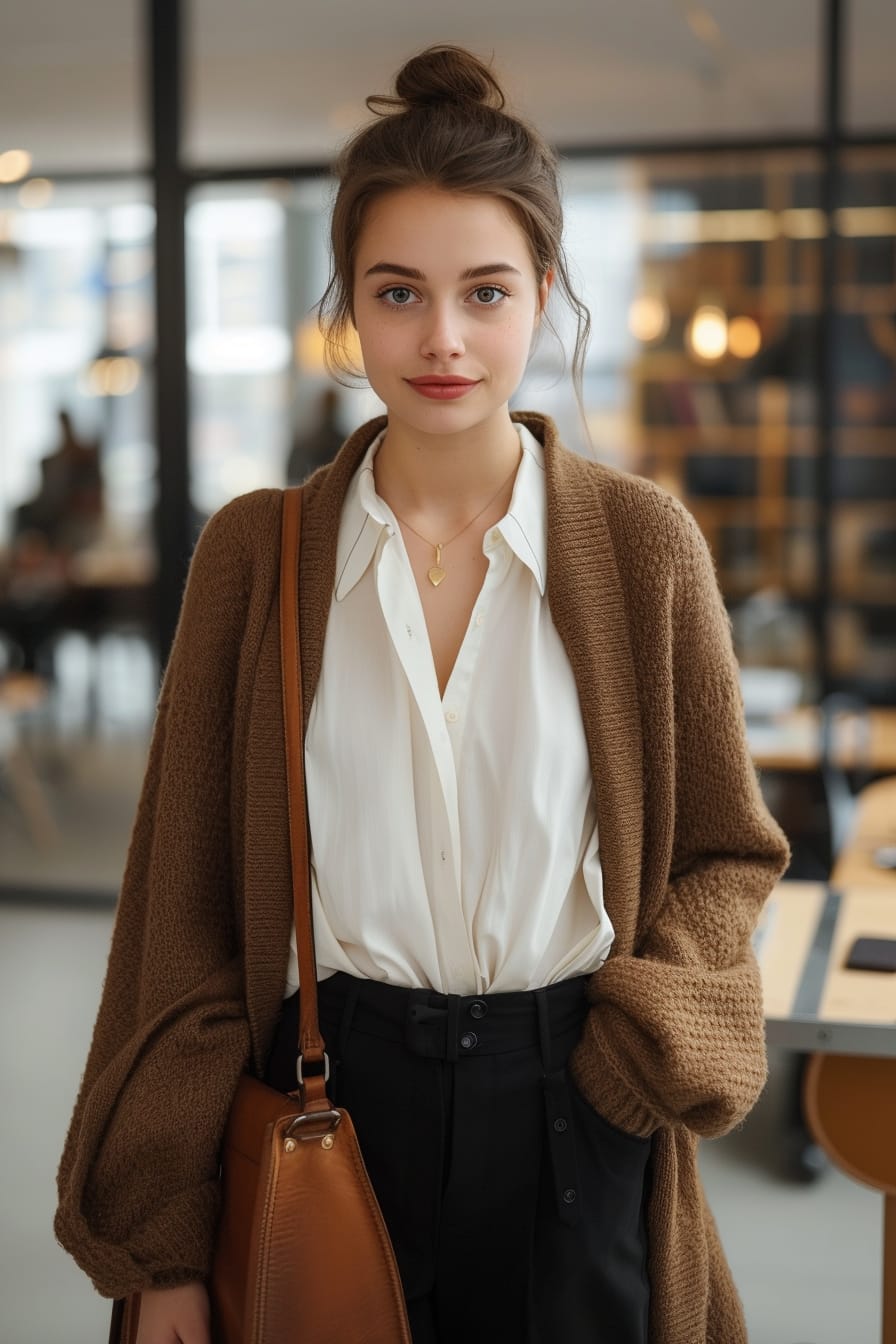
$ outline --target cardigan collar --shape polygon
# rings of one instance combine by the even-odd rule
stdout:
[[[552,617],[565,648],[577,685],[593,776],[608,911],[616,930],[616,949],[630,951],[634,942],[643,844],[643,752],[637,679],[628,631],[628,618],[614,542],[602,500],[613,471],[563,448],[553,421],[535,412],[514,412],[511,419],[526,426],[543,445],[547,495],[547,591]],[[345,443],[330,466],[316,473],[305,487],[300,567],[301,654],[305,727],[322,666],[324,636],[335,579],[341,510],[352,479],[372,442],[388,423],[384,416],[362,425]]]

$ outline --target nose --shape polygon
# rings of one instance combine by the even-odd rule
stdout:
[[[428,315],[421,342],[421,355],[433,359],[447,359],[464,355],[465,349],[461,327],[461,318],[452,305],[446,303],[433,306]]]

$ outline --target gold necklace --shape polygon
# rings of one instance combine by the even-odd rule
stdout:
[[[441,543],[436,543],[426,538],[396,513],[395,515],[402,524],[428,545],[433,547],[435,552],[435,562],[427,571],[427,576],[430,582],[434,587],[438,587],[446,577],[446,572],[441,563],[442,551],[471,527],[474,522],[483,514],[494,501],[516,473],[519,463],[517,463],[510,474],[502,483],[486,503],[462,529],[446,541]]]

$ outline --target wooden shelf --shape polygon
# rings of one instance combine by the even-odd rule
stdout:
[[[701,160],[647,166],[647,183],[686,193],[690,211],[703,210],[705,219],[660,221],[641,244],[646,285],[663,294],[671,319],[661,345],[643,344],[629,370],[631,393],[629,450],[632,469],[656,480],[683,501],[707,536],[725,600],[739,604],[762,589],[777,590],[804,613],[816,602],[818,501],[814,495],[819,438],[812,370],[816,356],[812,335],[820,306],[822,235],[809,215],[819,209],[820,189],[809,180],[815,160],[756,156],[736,187],[733,165],[712,170]],[[832,526],[834,600],[830,611],[831,657],[836,674],[847,680],[896,683],[896,618],[887,625],[887,610],[895,610],[896,489],[891,489],[888,464],[896,451],[896,428],[882,422],[896,417],[892,372],[896,356],[896,238],[850,231],[844,239],[835,291],[837,312],[856,341],[838,388],[838,413],[852,421],[835,426],[836,484],[853,497],[835,499]],[[684,347],[685,324],[701,304],[717,302],[730,317],[747,313],[759,323],[764,345],[752,360],[728,355],[714,364],[702,364]],[[850,153],[843,163],[848,184],[851,171],[869,172],[865,160]],[[786,228],[763,230],[764,212],[772,212]],[[879,169],[896,177],[892,150],[888,150]],[[723,239],[728,225],[748,231],[749,237]],[[868,205],[885,203],[872,185]],[[736,211],[758,211],[755,219],[733,217]],[[805,656],[793,643],[793,660]],[[679,246],[668,244],[678,229]]]

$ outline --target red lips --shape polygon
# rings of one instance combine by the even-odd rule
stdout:
[[[477,380],[468,379],[455,375],[428,375],[406,380],[414,386],[465,386],[474,385]]]
[[[421,395],[430,399],[443,400],[448,400],[461,398],[479,385],[478,380],[470,380],[454,375],[428,375],[417,378],[406,380],[411,387]]]

